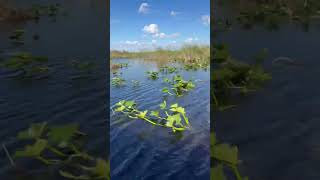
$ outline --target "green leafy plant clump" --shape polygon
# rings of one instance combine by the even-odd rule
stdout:
[[[266,50],[264,50],[258,54],[255,58],[257,62],[252,65],[238,61],[232,58],[230,54],[226,45],[220,44],[222,45],[215,45],[213,53],[213,70],[211,73],[211,81],[212,85],[211,88],[211,94],[214,101],[214,105],[222,110],[232,107],[234,105],[227,105],[225,101],[231,96],[232,92],[236,91],[242,93],[240,94],[245,94],[249,92],[254,91],[259,88],[267,81],[271,79],[271,76],[262,69],[261,63],[266,55]]]
[[[9,36],[9,40],[10,39],[14,42],[12,43],[19,44],[24,44],[23,35],[24,37],[25,31],[22,29],[18,29],[16,30]]]
[[[150,79],[155,80],[159,78],[159,73],[154,71],[148,71],[147,73]]]
[[[111,84],[114,86],[119,87],[124,85],[125,84],[125,80],[122,78],[118,76],[114,77],[113,77],[111,81]]]
[[[173,132],[186,130],[190,128],[190,125],[189,120],[186,114],[185,109],[177,104],[173,104],[169,106],[168,107],[166,101],[160,104],[160,108],[161,112],[159,110],[157,111],[152,111],[146,110],[142,111],[137,109],[136,104],[134,101],[128,101],[122,100],[115,104],[115,109],[112,111],[116,112],[120,112],[132,119],[140,119],[145,121],[155,126],[165,127],[167,128],[171,128]]]
[[[189,91],[195,88],[195,84],[190,80],[187,81],[183,79],[181,75],[176,75],[174,76],[173,77],[171,82],[168,78],[163,79],[165,80],[163,81],[170,83],[172,87],[170,89],[173,90],[173,93],[171,92],[170,91],[168,87],[164,87],[161,91],[170,95],[174,95],[179,96],[177,97],[183,96],[184,93]]]
[[[224,168],[230,168],[231,171],[236,180],[248,180],[248,177],[242,177],[238,168],[239,162],[240,162],[238,158],[238,149],[236,146],[232,146],[228,144],[224,143],[218,143],[215,136],[215,132],[211,133],[211,140],[210,144],[211,150],[211,161],[213,161],[211,167],[211,175],[210,179],[213,180],[227,180],[227,176],[225,174]]]
[[[37,160],[48,166],[53,166],[57,167],[58,173],[65,178],[74,179],[81,179],[85,180],[94,179],[110,180],[110,175],[109,162],[101,158],[96,158],[90,155],[82,149],[83,147],[85,133],[81,132],[78,124],[70,124],[50,127],[46,122],[33,124],[27,129],[18,133],[17,138],[20,141],[30,142],[22,149],[17,150],[13,156],[15,160],[22,158],[27,158]],[[82,174],[73,174],[73,172],[84,173]]]
[[[34,75],[46,73],[50,70],[47,64],[49,58],[40,56],[35,56],[29,53],[16,53],[9,58],[3,61],[0,65],[0,67],[11,70],[20,71],[19,76],[26,77],[33,77]]]
[[[172,66],[161,66],[159,71],[163,73],[167,73],[171,74],[177,72],[177,68]]]

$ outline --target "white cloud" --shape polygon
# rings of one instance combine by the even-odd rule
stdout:
[[[139,42],[137,41],[127,41],[129,40],[125,41],[125,44],[130,45],[139,45]]]
[[[144,26],[143,30],[145,33],[154,34],[160,33],[159,32],[159,28],[157,24],[152,24]]]
[[[152,40],[153,45],[154,44],[157,43],[157,40]]]
[[[196,36],[195,38],[190,37],[186,39],[185,42],[186,43],[193,43],[194,41],[198,41],[199,40]]]
[[[153,37],[163,39],[164,37],[165,39],[167,35],[164,33],[157,33],[153,35]]]
[[[145,25],[143,29],[142,30],[143,32],[147,34],[151,34],[153,38],[157,38],[161,39],[168,38],[175,38],[179,36],[180,34],[181,33],[176,33],[170,34],[168,35],[162,32],[160,32],[159,26],[156,24],[152,24],[148,25]]]
[[[139,8],[138,11],[140,13],[145,14],[149,12],[149,7],[151,6],[147,3],[142,3]]]
[[[209,24],[210,26],[210,16],[208,15],[203,15],[201,18],[203,24],[208,26]]]
[[[171,16],[175,16],[179,14],[180,14],[180,12],[172,11],[170,13]]]

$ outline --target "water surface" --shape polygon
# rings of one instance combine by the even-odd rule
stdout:
[[[157,80],[149,80],[146,71],[158,71],[160,66],[166,64],[160,62],[148,60],[134,59],[114,59],[113,63],[128,62],[130,67],[121,69],[123,79],[128,83],[123,87],[117,87],[111,86],[111,106],[121,100],[133,100],[137,103],[138,109],[159,110],[159,104],[166,100],[168,105],[176,103],[185,108],[188,117],[192,127],[193,128],[182,133],[173,133],[171,129],[159,127],[154,127],[142,120],[132,120],[127,118],[120,114],[115,114],[111,116],[110,128],[111,164],[111,175],[112,179],[121,180],[133,179],[146,180],[174,180],[183,179],[187,180],[202,179],[209,179],[210,156],[209,143],[210,114],[209,81],[209,71],[200,70],[198,71],[187,71],[179,70],[184,79],[192,79],[196,81],[196,87],[184,96],[180,97],[173,96],[165,97],[161,90],[166,85],[161,78]],[[132,80],[140,81],[140,86],[133,87]],[[178,68],[182,65],[172,64]]]
[[[235,102],[238,106],[232,110],[224,112],[219,112],[213,117],[217,136],[219,140],[237,145],[239,149],[242,162],[240,168],[250,179],[269,180],[267,179],[280,180],[302,179],[315,180],[320,179],[319,162],[320,164],[320,144],[319,140],[320,136],[320,111],[318,110],[320,97],[319,75],[320,71],[320,56],[319,49],[320,37],[319,28],[320,22],[312,22],[307,30],[299,25],[287,23],[281,24],[278,30],[270,31],[260,26],[250,29],[244,29],[237,25],[233,25],[231,30],[227,32],[218,34],[215,38],[215,42],[222,42],[229,45],[231,53],[235,58],[248,62],[252,62],[254,55],[263,48],[267,48],[269,53],[264,65],[267,71],[272,74],[272,80],[266,83],[262,90],[256,92],[240,98]],[[231,10],[233,7],[230,5],[226,7],[216,7],[216,17],[220,18],[229,17],[234,17]],[[272,61],[278,57],[289,57],[302,65],[272,65]]]
[[[20,79],[14,78],[16,72],[0,69],[0,134],[1,142],[5,144],[12,155],[15,149],[22,146],[10,138],[16,136],[17,132],[26,128],[32,123],[46,121],[50,124],[62,124],[74,122],[79,123],[82,131],[87,133],[89,142],[86,149],[93,155],[104,158],[108,158],[108,131],[109,127],[107,101],[108,87],[106,59],[107,55],[106,12],[106,2],[102,0],[34,1],[17,1],[9,1],[12,7],[29,7],[33,3],[39,3],[45,5],[59,2],[67,15],[58,14],[57,18],[47,17],[42,17],[38,23],[33,21],[17,24],[0,22],[0,57],[7,57],[16,52],[29,52],[35,55],[45,56],[49,58],[49,76],[44,78]],[[0,179],[35,178],[42,174],[48,174],[39,177],[46,179],[57,179],[62,177],[53,175],[51,171],[44,168],[37,169],[31,167],[38,167],[36,162],[27,162],[30,169],[13,170],[2,148],[0,154]],[[8,37],[15,29],[25,29],[25,45],[19,46],[13,45]],[[82,62],[93,62],[95,65],[92,71],[88,73],[72,68],[69,63],[75,60]],[[37,41],[31,37],[36,34],[41,38]]]

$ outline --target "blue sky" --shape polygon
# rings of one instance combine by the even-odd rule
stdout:
[[[125,50],[129,51],[150,50],[158,47],[167,48],[178,48],[185,44],[204,44],[209,45],[210,39],[210,0],[138,0],[111,0],[110,25],[111,30],[110,35],[110,44],[112,50]]]

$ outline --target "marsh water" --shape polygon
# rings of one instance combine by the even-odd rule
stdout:
[[[159,67],[167,64],[158,61],[135,59],[112,59],[113,63],[129,63],[129,67],[120,69],[120,76],[126,80],[125,86],[121,87],[111,86],[111,105],[113,105],[121,100],[134,100],[137,104],[137,108],[141,110],[159,110],[159,104],[166,100],[168,104],[178,103],[180,106],[184,107],[191,125],[191,129],[181,133],[173,133],[171,129],[160,127],[155,127],[145,121],[130,119],[121,114],[116,113],[111,115],[110,131],[111,161],[111,178],[118,180],[136,179],[143,180],[167,180],[183,179],[187,180],[200,179],[209,179],[210,175],[209,169],[210,165],[209,133],[210,125],[209,71],[202,70],[194,71],[184,71],[181,64],[168,64],[173,66],[178,67],[180,76],[181,74],[185,80],[194,80],[196,87],[185,95],[181,97],[171,96],[165,96],[161,89],[166,86],[162,79],[171,75],[160,75],[160,79],[154,80],[148,79],[147,71],[158,71]],[[134,86],[131,80],[139,81],[139,84]]]
[[[31,123],[47,121],[49,124],[56,125],[74,122],[79,124],[82,131],[88,134],[88,140],[87,149],[90,154],[107,159],[109,150],[108,143],[108,134],[109,124],[107,106],[107,73],[106,53],[108,48],[106,23],[107,18],[105,1],[101,0],[39,1],[24,1],[17,0],[9,2],[11,7],[23,7],[27,8],[34,4],[46,5],[59,3],[63,13],[53,17],[42,16],[38,22],[30,21],[22,23],[0,22],[0,58],[5,58],[17,52],[29,52],[35,55],[48,57],[49,76],[28,78],[16,78],[17,72],[4,69],[0,69],[0,136],[1,142],[5,144],[11,154],[18,148],[23,148],[22,144],[17,143],[14,138],[19,131],[27,128]],[[20,178],[43,179],[63,179],[44,167],[38,165],[37,161],[27,161],[21,164],[17,164],[17,169],[12,167],[2,148],[0,154],[0,179],[16,179]],[[9,35],[17,29],[25,29],[24,37],[25,43],[19,46],[12,44]],[[75,60],[82,62],[93,62],[94,68],[89,72],[79,71],[70,65]],[[34,34],[38,36],[38,40],[33,39]]]
[[[241,162],[240,168],[244,175],[249,175],[249,179],[262,180],[281,180],[302,179],[315,180],[320,179],[319,165],[320,161],[320,113],[319,109],[320,95],[319,77],[320,73],[320,55],[319,51],[320,35],[320,21],[312,21],[308,29],[301,26],[288,23],[280,24],[279,29],[270,31],[258,25],[252,29],[244,29],[238,25],[233,25],[230,31],[219,33],[215,38],[215,43],[220,42],[227,44],[234,58],[248,62],[252,62],[253,56],[263,48],[267,48],[269,53],[264,63],[267,72],[271,73],[273,79],[264,85],[262,89],[239,98],[235,100],[236,108],[223,112],[215,112],[214,121],[217,136],[220,141],[238,145]],[[234,18],[236,8],[230,5],[222,7],[218,6],[214,10],[215,16],[222,19],[228,17]],[[274,59],[279,57],[289,57],[298,63],[289,64],[271,63]]]

